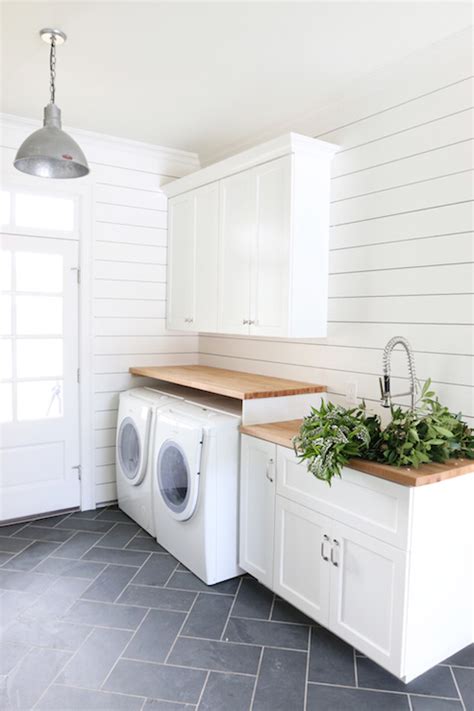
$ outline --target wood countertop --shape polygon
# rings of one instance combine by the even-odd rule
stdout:
[[[326,387],[321,385],[278,378],[224,369],[195,365],[181,365],[183,366],[143,367],[132,367],[128,370],[133,374],[152,378],[241,400],[295,395],[322,392],[326,391]]]
[[[435,463],[423,464],[417,469],[406,467],[397,467],[386,464],[360,459],[351,459],[346,466],[353,469],[406,486],[420,486],[435,483],[469,473],[474,472],[474,460],[458,459],[453,459],[441,464]],[[293,449],[292,438],[298,434],[303,419],[285,421],[265,424],[243,425],[240,429],[241,433],[253,436],[286,447]]]

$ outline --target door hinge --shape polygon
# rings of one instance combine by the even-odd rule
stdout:
[[[79,385],[80,381],[80,368],[77,368],[76,375],[77,382]]]
[[[81,465],[76,465],[71,468],[77,470],[78,480],[80,481],[82,478],[82,469]]]

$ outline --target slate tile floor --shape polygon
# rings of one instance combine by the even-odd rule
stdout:
[[[34,709],[52,711],[474,711],[474,644],[467,648],[406,686],[247,576],[207,587],[119,510],[115,507],[61,516],[0,528],[0,635],[0,707],[3,711]]]

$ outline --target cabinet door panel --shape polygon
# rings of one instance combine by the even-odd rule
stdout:
[[[268,587],[272,587],[273,581],[273,548],[275,495],[274,472],[276,448],[274,444],[243,435],[242,439],[241,456],[240,507],[240,566]]]
[[[277,495],[275,513],[274,591],[318,622],[327,625],[329,617],[329,592],[331,565],[329,558],[331,520]]]
[[[195,269],[194,273],[195,293],[195,304],[194,329],[200,331],[217,331],[218,285],[218,247],[219,225],[219,185],[215,183],[195,191]]]
[[[407,554],[396,548],[341,524],[333,523],[333,550],[331,584],[330,629],[336,634],[396,675],[401,675],[401,655],[405,594],[406,560]]]
[[[291,156],[286,156],[261,166],[256,171],[257,195],[257,233],[252,252],[251,269],[251,334],[266,336],[285,336],[288,330],[289,268],[290,224]]]
[[[220,218],[220,248],[219,271],[220,284],[219,299],[220,305],[219,331],[231,333],[248,333],[249,329],[248,322],[250,318],[250,268],[251,250],[255,239],[256,223],[256,183],[255,170],[249,170],[224,180],[220,184],[221,195],[220,200],[221,213]]]
[[[190,330],[194,328],[192,321],[194,317],[194,264],[195,242],[194,234],[195,206],[193,193],[173,199],[169,203],[169,232],[168,255],[169,264],[168,273],[168,302],[167,306],[168,324],[169,329]]]

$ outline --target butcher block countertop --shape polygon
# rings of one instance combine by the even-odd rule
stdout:
[[[197,365],[181,365],[183,366],[135,367],[130,367],[130,373],[160,380],[241,400],[326,392],[326,387],[322,385],[236,371]]]
[[[423,464],[417,469],[405,467],[397,467],[386,464],[360,459],[353,459],[348,462],[347,466],[353,469],[406,486],[420,486],[434,483],[469,473],[474,472],[474,460],[458,459],[450,460],[443,464],[434,463]],[[240,427],[241,433],[253,436],[289,448],[293,448],[292,439],[298,433],[302,423],[301,419],[264,424],[246,425]]]

